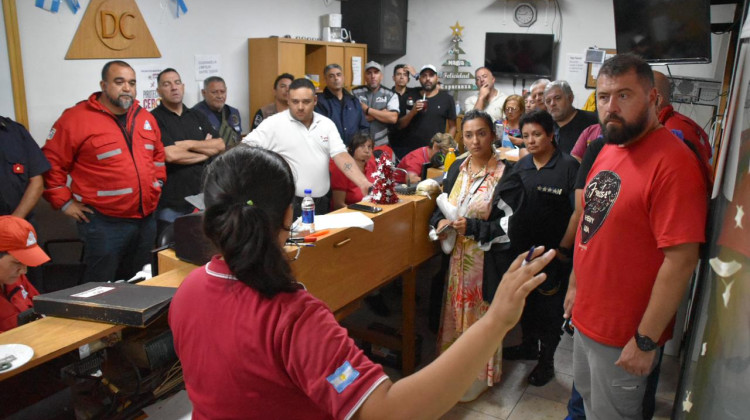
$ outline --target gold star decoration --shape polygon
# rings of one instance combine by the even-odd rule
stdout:
[[[452,30],[452,35],[461,37],[462,35],[462,30],[465,28],[461,26],[460,25],[458,21],[457,21],[455,25],[450,27]]]

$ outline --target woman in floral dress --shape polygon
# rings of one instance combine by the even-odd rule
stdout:
[[[483,316],[487,311],[488,303],[483,300],[482,291],[485,252],[495,243],[507,242],[507,236],[498,221],[488,222],[493,206],[494,192],[504,173],[511,173],[493,145],[495,138],[491,116],[481,111],[471,111],[465,115],[462,128],[464,143],[470,156],[458,160],[452,165],[444,182],[444,190],[451,205],[456,207],[458,217],[452,222],[437,208],[430,222],[439,231],[448,225],[458,233],[451,255],[447,291],[443,308],[442,320],[438,340],[439,352],[443,352],[460,337],[462,333]],[[461,401],[471,401],[500,379],[501,347],[478,374],[475,383]]]

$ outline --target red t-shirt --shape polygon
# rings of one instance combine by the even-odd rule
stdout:
[[[345,204],[357,203],[363,199],[362,193],[359,187],[342,173],[332,160],[330,160],[329,165],[331,190],[346,191]],[[372,175],[377,169],[377,165],[375,159],[371,159],[366,162],[364,174],[370,182],[374,182]]]
[[[387,379],[381,366],[370,361],[348,336],[347,331],[338,324],[325,304],[303,290],[291,293],[281,293],[270,299],[265,298],[252,288],[236,280],[223,260],[215,256],[208,264],[193,271],[177,290],[170,307],[169,320],[174,336],[175,349],[182,363],[185,384],[193,406],[193,419],[266,419],[273,418],[338,419],[349,418],[380,383]]]
[[[426,146],[414,150],[406,155],[399,163],[397,167],[398,167],[421,176],[422,165],[430,161],[428,154],[430,147]],[[394,180],[399,183],[406,183],[403,172],[397,171],[394,176]]]
[[[32,297],[39,295],[39,293],[29,281],[25,275],[21,275],[17,281],[10,285],[3,285],[1,291],[3,296],[0,300],[0,333],[14,328],[18,326],[17,321],[18,314],[33,307]]]
[[[664,258],[662,248],[688,243],[703,242],[707,207],[706,188],[698,161],[682,142],[665,128],[659,128],[636,143],[625,147],[605,145],[590,170],[582,198],[584,211],[577,233],[574,260],[577,288],[573,319],[575,326],[587,336],[602,344],[623,347],[634,335],[650,299],[653,285]],[[667,327],[658,341],[662,344],[671,337],[672,327]]]

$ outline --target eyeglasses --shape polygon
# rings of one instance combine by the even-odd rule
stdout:
[[[515,107],[506,107],[505,110],[505,112],[514,112],[519,109]]]

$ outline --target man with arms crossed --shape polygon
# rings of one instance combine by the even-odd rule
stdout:
[[[270,117],[243,139],[243,143],[268,149],[280,154],[289,164],[295,176],[295,189],[294,212],[295,218],[301,214],[301,204],[305,189],[311,189],[316,207],[316,214],[325,214],[330,208],[328,193],[330,188],[329,159],[333,159],[337,167],[367,195],[369,189],[372,185],[358,167],[352,157],[347,151],[335,125],[331,120],[313,111],[317,102],[314,85],[308,79],[296,79],[289,87],[289,109]]]
[[[184,86],[177,71],[168,67],[157,76],[157,90],[161,99],[161,104],[151,112],[156,119],[161,130],[167,165],[168,180],[165,185],[157,213],[157,238],[177,217],[191,213],[195,209],[184,197],[199,194],[202,190],[202,180],[203,170],[208,159],[224,151],[226,146],[223,140],[202,112],[188,108],[183,102]]]
[[[384,146],[389,144],[388,133],[389,127],[397,122],[399,113],[399,96],[391,90],[381,85],[382,79],[382,67],[378,62],[371,61],[366,64],[365,69],[365,75],[366,85],[354,89],[352,93],[360,101],[365,118],[370,125],[369,130],[369,134],[373,141],[375,147]]]
[[[687,147],[657,120],[656,107],[657,94],[652,71],[648,64],[634,55],[620,54],[606,61],[601,68],[597,82],[597,104],[607,143],[600,152],[589,173],[583,195],[583,215],[577,234],[574,252],[574,271],[565,300],[565,318],[572,315],[576,331],[573,356],[575,386],[583,397],[586,415],[590,419],[641,419],[643,398],[648,376],[658,362],[660,347],[670,338],[675,315],[698,259],[699,243],[703,242],[707,209],[706,188],[699,164]]]

